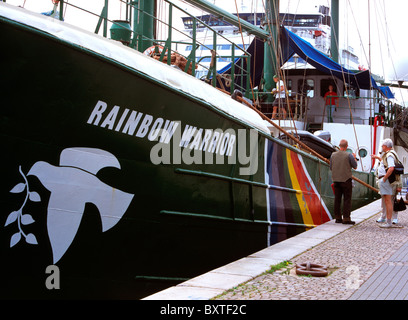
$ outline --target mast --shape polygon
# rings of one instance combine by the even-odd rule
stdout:
[[[331,0],[331,52],[332,60],[333,60],[338,63],[339,61],[338,53],[339,43],[339,0]]]
[[[155,18],[154,20],[155,15],[156,1],[148,0],[135,0],[130,3],[134,6],[133,26],[135,34],[137,38],[137,45],[138,51],[142,52],[148,48],[153,45],[154,34]]]
[[[266,28],[270,32],[270,36],[265,43],[264,50],[264,78],[265,82],[264,91],[270,93],[274,87],[274,83],[273,76],[279,74],[278,57],[278,52],[279,48],[278,44],[279,24],[279,10],[280,0],[267,0],[265,4],[266,8],[265,17],[268,23]],[[272,95],[267,95],[267,102],[272,102],[273,98]]]

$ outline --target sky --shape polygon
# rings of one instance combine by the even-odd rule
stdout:
[[[371,65],[371,71],[381,76],[387,81],[396,80],[408,80],[408,42],[405,38],[404,26],[408,9],[408,0],[339,0],[340,6],[340,31],[339,40],[341,48],[353,47],[355,52],[360,58],[360,64],[367,68]],[[298,13],[317,12],[319,5],[330,6],[332,0],[280,0],[280,12]],[[207,0],[226,10],[235,12],[236,3],[240,11],[243,3],[250,9],[254,7],[263,7],[264,0]],[[37,12],[44,12],[52,10],[53,6],[51,0],[7,0],[8,3],[23,6],[27,9]],[[88,14],[85,19],[82,13],[73,7],[68,7],[66,14],[66,21],[74,24],[79,21],[88,23],[85,28],[93,32],[97,22],[96,16],[90,19]],[[105,0],[69,0],[70,3],[82,6],[93,12],[100,13]],[[116,1],[111,0],[110,13],[116,18],[124,18],[124,5],[118,6],[112,6]],[[173,0],[173,2],[189,12],[202,15],[201,11],[194,10],[182,0]],[[182,28],[181,19],[173,19],[179,23],[180,28]],[[164,0],[158,0],[160,4]]]

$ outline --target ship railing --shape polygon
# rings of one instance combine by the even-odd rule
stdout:
[[[396,123],[402,114],[403,108],[397,104],[387,99],[379,97],[345,96],[336,96],[342,101],[347,101],[347,105],[331,106],[331,119],[326,106],[322,116],[322,122],[329,122],[349,124],[358,124],[373,125],[376,117],[379,125],[389,127],[393,127]],[[367,105],[362,107],[354,105],[354,100],[364,100],[368,103],[372,103],[368,117],[360,116],[368,109]],[[335,107],[338,112],[333,113]]]
[[[187,64],[191,64],[191,74],[200,78],[215,87],[219,87],[225,91],[229,91],[231,94],[237,89],[244,93],[247,98],[250,92],[250,79],[248,75],[250,74],[251,56],[247,51],[221,34],[217,30],[198,18],[190,14],[185,10],[174,4],[168,0],[163,0],[169,5],[168,12],[169,10],[168,19],[169,23],[156,19],[157,23],[163,25],[168,28],[168,36],[166,40],[148,39],[156,43],[161,42],[164,46],[164,51],[171,47],[171,51],[180,54],[187,59]],[[187,33],[172,26],[171,21],[174,8],[180,13],[191,18],[191,32]],[[200,28],[202,34],[204,29],[210,34],[207,38],[212,39],[211,47],[202,42],[197,39],[197,29]],[[220,42],[229,44],[231,48],[231,54],[229,55],[219,53],[217,46]],[[217,72],[219,63],[231,63],[230,74],[220,74]],[[181,54],[176,45],[181,44],[185,46],[191,46],[191,53],[187,56]],[[187,40],[183,42],[174,40],[173,32],[176,32]],[[209,55],[201,55],[197,54],[197,50],[204,50],[212,53]],[[243,60],[246,60],[246,68],[243,67]],[[203,63],[210,59],[210,64]],[[148,13],[138,11],[141,13],[149,15]],[[169,60],[167,57],[167,62],[169,65]],[[238,60],[242,64],[237,64]],[[200,72],[196,72],[199,67]],[[169,56],[170,51],[167,51]]]
[[[290,92],[286,97],[285,101],[278,106],[277,119],[284,120],[288,120],[303,121],[307,118],[308,108],[310,97],[307,96],[307,94],[292,92]],[[273,103],[260,101],[259,105],[262,113],[268,117],[272,117],[273,111]],[[256,100],[261,100],[268,101],[267,96],[274,96],[273,93],[262,92],[262,97],[256,97],[255,101]],[[286,111],[286,117],[284,117],[283,109],[287,110]],[[255,92],[259,94],[261,93]]]
[[[337,107],[336,105],[337,112],[334,113],[335,106],[332,105],[331,118],[326,107],[322,108],[322,114],[318,115],[314,113],[308,115],[310,99],[306,94],[292,92],[289,93],[285,102],[278,108],[277,119],[284,119],[284,115],[281,109],[285,108],[286,112],[286,120],[292,120],[309,122],[315,124],[319,124],[322,128],[323,122],[328,122],[350,124],[358,124],[373,125],[376,120],[378,125],[389,127],[393,127],[399,123],[405,121],[403,117],[403,108],[397,104],[389,100],[376,97],[355,97],[351,100],[349,96],[337,96],[342,101],[348,101],[347,105],[341,104]],[[367,107],[360,107],[353,104],[353,100],[362,100],[373,101],[372,111],[368,113],[372,116],[361,116],[362,114],[366,115]],[[261,103],[261,110],[266,116],[271,117],[273,112],[273,103]],[[321,122],[316,123],[315,119],[321,119]]]
[[[149,48],[160,45],[159,55],[155,55],[156,59],[169,65],[175,60],[175,56],[184,58],[176,60],[184,62],[177,67],[194,76],[200,73],[201,79],[232,94],[236,89],[240,90],[245,97],[249,97],[251,91],[250,86],[250,67],[251,55],[244,49],[221,34],[216,30],[198,18],[193,16],[183,9],[168,0],[164,0],[166,6],[164,15],[167,21],[162,20],[145,10],[148,5],[145,1],[131,0],[118,0],[125,5],[124,20],[116,20],[108,17],[109,0],[104,0],[104,4],[100,13],[95,13],[65,1],[59,0],[59,19],[64,20],[63,14],[67,5],[97,17],[98,21],[94,33],[99,34],[101,30],[104,37],[110,37],[136,50],[144,52]],[[187,33],[183,30],[178,29],[173,23],[173,15],[176,11],[180,15],[191,17],[192,21],[192,32]],[[198,28],[205,28],[212,40],[212,48],[199,41],[196,32]],[[216,69],[221,63],[230,62],[231,66],[229,74],[219,74]],[[220,53],[216,46],[220,43],[231,45],[231,54]],[[211,56],[203,57],[197,54],[198,48],[210,50]],[[177,49],[181,47],[191,46],[191,52],[187,55]],[[211,58],[211,64],[204,64],[205,58]],[[155,31],[146,32],[149,26],[148,21]],[[159,37],[154,37],[154,33],[160,33]],[[115,38],[113,30],[116,31]],[[243,61],[246,61],[245,68]]]

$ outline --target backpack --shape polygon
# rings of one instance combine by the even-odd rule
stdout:
[[[384,155],[383,160],[386,171],[388,170],[388,165],[387,160],[386,160],[389,154],[394,158],[395,164],[393,173],[390,175],[388,179],[390,184],[394,183],[395,181],[399,182],[400,180],[400,175],[404,174],[404,168],[403,164],[399,161],[398,157],[394,150],[390,150]]]

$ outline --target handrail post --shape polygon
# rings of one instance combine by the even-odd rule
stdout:
[[[247,57],[247,62],[246,79],[246,86],[245,97],[248,98],[249,98],[249,94],[251,91],[251,83],[250,79],[251,67],[251,57],[249,54]]]
[[[138,0],[131,0],[130,3],[130,5],[133,9],[133,19],[132,23],[133,33],[133,38],[131,41],[131,45],[130,45],[133,49],[137,49],[138,44],[139,32],[138,34],[139,28],[138,30],[139,22]]]
[[[169,3],[169,20],[168,25],[169,23],[168,32],[168,38],[166,42],[167,46],[168,46],[167,50],[167,64],[170,65],[171,65],[171,50],[172,44],[171,40],[172,36],[172,20],[173,4],[171,3]],[[164,52],[166,49],[165,47]]]
[[[105,0],[104,20],[103,29],[103,35],[106,39],[107,35],[107,30],[108,14],[108,8],[109,0]]]
[[[63,10],[64,0],[60,0],[60,5],[59,16],[59,20],[62,21],[63,21]]]
[[[139,4],[139,10],[138,14],[139,14],[137,30],[138,42],[137,47],[138,51],[143,52],[143,37],[144,17],[144,1],[140,1]]]
[[[197,20],[194,16],[193,21],[193,37],[192,56],[192,76],[196,77],[195,76],[196,60],[196,41],[197,43],[196,34],[197,24]]]
[[[217,66],[216,59],[217,58],[213,59],[214,64],[213,65],[213,73],[212,84],[215,88],[216,87],[217,81],[216,77],[217,75],[217,71],[216,64]],[[215,51],[215,55],[217,54],[216,49],[217,42],[216,37],[217,39],[217,34],[214,30],[213,33],[213,50]]]
[[[230,87],[231,93],[232,95],[235,89],[235,80],[234,82],[235,76],[235,44],[232,44],[232,54],[231,71],[231,83]]]

